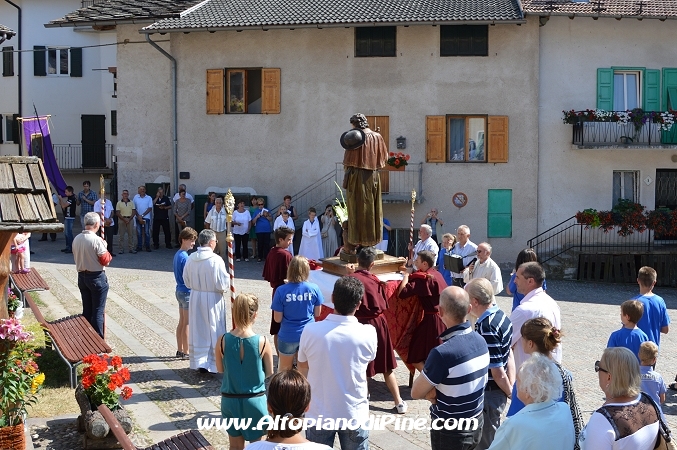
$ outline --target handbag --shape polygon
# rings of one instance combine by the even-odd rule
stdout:
[[[558,369],[562,378],[563,386],[563,399],[569,406],[572,417],[575,433],[575,441],[574,450],[579,450],[580,448],[578,441],[581,429],[584,427],[584,421],[572,385],[570,375],[566,373],[559,363],[555,363]]]
[[[649,399],[655,410],[659,420],[659,430],[656,442],[654,449],[663,450],[676,450],[675,444],[672,440],[671,431],[668,426],[665,422],[661,413],[660,409],[652,397],[644,393],[641,394],[644,395]]]

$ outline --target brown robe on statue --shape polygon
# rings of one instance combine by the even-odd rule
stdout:
[[[378,170],[385,166],[388,155],[387,145],[380,134],[368,128],[362,130],[365,134],[365,142],[362,146],[352,150],[346,150],[344,156],[345,183],[344,187],[347,193],[348,221],[348,242],[353,245],[374,246],[382,240],[383,217],[382,212],[381,185]]]
[[[372,325],[376,329],[377,335],[377,351],[375,359],[368,364],[367,369],[367,377],[372,377],[377,374],[382,374],[392,371],[397,366],[387,321],[383,313],[388,307],[386,296],[385,287],[377,277],[366,270],[361,269],[348,276],[359,279],[364,284],[364,293],[362,301],[354,315],[361,324]]]

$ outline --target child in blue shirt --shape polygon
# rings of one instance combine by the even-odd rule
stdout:
[[[621,308],[621,320],[623,324],[622,328],[612,333],[608,341],[607,347],[623,347],[628,348],[631,352],[638,357],[640,346],[643,342],[649,341],[648,336],[642,330],[637,327],[637,323],[644,313],[644,307],[641,301],[635,300],[629,300],[622,303]]]
[[[307,281],[310,273],[310,267],[307,259],[302,256],[294,256],[290,262],[287,273],[287,283],[279,287],[275,292],[271,307],[273,311],[273,319],[281,325],[278,334],[277,348],[279,355],[279,371],[292,369],[293,360],[298,352],[301,334],[306,324],[314,321],[316,317],[320,316],[323,297],[318,286]]]
[[[662,409],[661,404],[665,402],[667,387],[661,375],[652,369],[656,363],[659,349],[657,345],[649,340],[641,344],[638,354],[640,361],[641,385],[641,391],[652,397],[661,410],[662,415]]]

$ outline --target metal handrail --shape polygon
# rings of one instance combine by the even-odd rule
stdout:
[[[571,220],[575,218],[576,216],[575,215],[563,221],[547,230],[528,240],[528,245],[531,249],[531,247],[530,243],[534,240],[549,232],[558,227],[562,225],[566,222]]]

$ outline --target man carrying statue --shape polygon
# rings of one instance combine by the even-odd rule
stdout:
[[[347,195],[348,223],[346,236],[344,223],[344,243],[343,252],[350,254],[355,254],[357,246],[374,246],[382,240],[383,217],[382,212],[381,185],[378,171],[385,166],[388,155],[387,145],[379,133],[370,129],[366,117],[358,112],[349,119],[353,129],[344,133],[339,140],[345,151],[343,163],[345,172],[343,187],[346,191]]]

